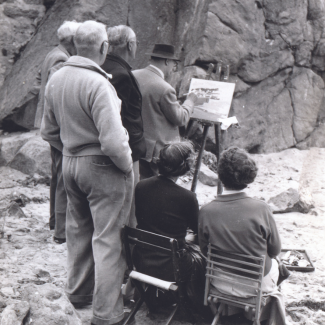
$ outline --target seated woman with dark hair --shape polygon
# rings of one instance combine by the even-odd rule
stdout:
[[[183,275],[183,280],[190,284],[190,290],[196,292],[189,298],[194,298],[196,305],[200,304],[203,305],[203,299],[205,275],[205,263],[204,258],[200,253],[198,246],[196,253],[192,246],[185,242],[188,227],[196,234],[198,230],[198,218],[199,208],[196,194],[177,185],[176,182],[179,176],[186,174],[191,168],[193,161],[193,145],[189,142],[178,142],[166,145],[161,149],[159,159],[156,161],[159,169],[159,175],[140,181],[137,185],[135,191],[135,196],[136,216],[138,225],[137,228],[165,236],[177,239],[179,245],[181,256],[181,272]],[[161,252],[154,252],[150,250],[145,250],[139,247],[135,247],[134,258],[136,269],[146,274],[171,282],[175,281],[171,257]]]
[[[199,219],[199,242],[202,253],[207,255],[207,247],[209,243],[213,244],[218,250],[228,253],[236,253],[258,257],[262,255],[266,255],[265,270],[262,285],[262,289],[263,293],[273,293],[278,298],[282,316],[276,323],[278,325],[285,324],[283,299],[277,289],[277,283],[279,275],[279,266],[277,262],[274,258],[280,253],[281,247],[280,237],[271,211],[268,205],[262,201],[249,197],[243,190],[250,184],[254,182],[258,169],[253,159],[243,150],[236,147],[232,147],[222,153],[218,167],[218,175],[224,187],[223,195],[218,195],[215,200],[206,205],[200,210]],[[240,288],[226,286],[221,283],[217,284],[212,282],[221,293],[236,295],[242,297]]]

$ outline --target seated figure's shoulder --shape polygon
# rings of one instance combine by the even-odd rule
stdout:
[[[265,202],[257,198],[253,197],[248,197],[249,203],[251,205],[257,208],[263,209],[266,210],[270,210],[270,209],[269,205]]]

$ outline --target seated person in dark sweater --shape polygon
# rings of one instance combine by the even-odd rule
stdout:
[[[266,255],[265,270],[262,285],[262,292],[267,293],[276,292],[279,273],[279,266],[277,262],[274,258],[280,253],[281,247],[281,243],[276,224],[271,211],[268,205],[262,201],[250,197],[243,191],[248,184],[252,183],[257,175],[257,167],[253,159],[243,150],[236,147],[232,147],[222,153],[218,167],[218,175],[224,187],[223,195],[218,195],[215,200],[201,208],[199,216],[199,244],[203,254],[207,255],[207,247],[209,243],[213,244],[217,249],[227,253],[237,253],[254,256],[258,257],[262,255]],[[221,283],[211,282],[220,291],[227,294],[237,295],[241,297],[245,297],[239,288],[234,285],[232,288]]]
[[[161,150],[157,163],[159,170],[159,175],[141,181],[136,185],[135,194],[136,217],[138,225],[137,228],[169,237],[177,239],[181,253],[181,271],[183,274],[183,280],[189,282],[192,280],[197,283],[190,283],[199,289],[200,293],[195,294],[197,300],[202,300],[201,304],[203,305],[203,298],[205,271],[205,263],[204,258],[200,253],[198,246],[186,242],[187,229],[190,228],[196,235],[198,230],[198,218],[199,208],[196,194],[179,186],[175,183],[179,176],[186,174],[190,170],[193,160],[193,145],[189,142],[178,142],[165,145]],[[136,269],[141,272],[171,282],[175,281],[171,257],[161,252],[155,252],[138,247],[135,247],[134,254],[134,258]],[[197,247],[197,252],[193,246]],[[191,290],[195,290],[192,285]]]

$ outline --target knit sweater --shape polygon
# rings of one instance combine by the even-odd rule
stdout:
[[[40,129],[41,123],[43,117],[45,97],[45,91],[46,85],[49,79],[51,69],[58,64],[66,62],[69,59],[70,55],[64,47],[63,45],[59,45],[48,53],[42,65],[41,70],[41,82],[39,96],[39,100],[35,117],[34,126]]]
[[[267,204],[263,202],[249,197],[243,191],[235,194],[217,196],[215,200],[201,208],[199,215],[199,242],[201,250],[206,256],[207,252],[207,247],[209,243],[214,244],[221,251],[232,253],[238,253],[259,257],[257,256],[266,255],[265,275],[269,273],[272,263],[271,259],[279,254],[281,249],[281,243],[276,224],[271,211]]]
[[[127,174],[132,168],[131,151],[128,142],[128,134],[122,125],[120,113],[121,103],[114,88],[108,80],[108,75],[92,60],[79,56],[71,56],[61,69],[54,73],[46,86],[44,116],[41,127],[41,134],[44,140],[61,151],[63,146],[63,155],[70,156],[107,155],[118,168]]]

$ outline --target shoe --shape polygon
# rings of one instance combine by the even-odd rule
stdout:
[[[74,307],[75,309],[79,309],[92,305],[92,302],[81,302],[79,303],[71,303]]]
[[[124,318],[120,321],[114,324],[115,325],[123,325],[125,321],[129,315],[129,312],[126,312],[125,310],[124,314]],[[135,324],[135,320],[133,316],[132,320],[131,318],[127,324],[128,325],[133,325]],[[91,323],[91,325],[96,325],[92,323]]]
[[[54,236],[53,237],[53,241],[58,244],[62,244],[66,242],[66,239],[64,238],[58,238]]]

